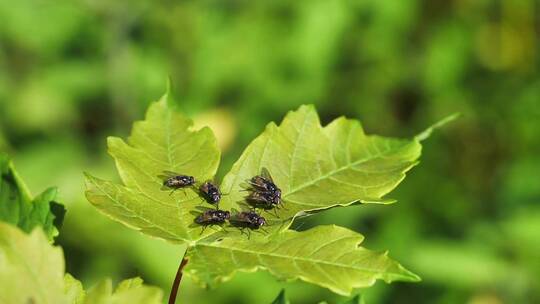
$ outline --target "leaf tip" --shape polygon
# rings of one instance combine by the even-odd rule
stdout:
[[[116,145],[115,144],[119,142],[117,141],[122,141],[122,139],[118,137],[113,136],[109,136],[106,138],[107,146],[110,148],[112,145]]]
[[[169,75],[167,78],[165,92],[161,97],[158,102],[164,105],[168,105],[168,101],[172,90],[172,77]]]
[[[277,297],[272,303],[273,304],[285,304],[289,303],[289,302],[286,297],[285,290],[286,289],[281,289],[281,290]]]
[[[300,109],[312,110],[316,110],[316,108],[314,104],[304,104],[300,106]]]
[[[430,136],[434,130],[440,128],[458,118],[461,116],[461,113],[455,113],[453,114],[448,116],[444,118],[433,124],[420,133],[415,136],[414,138],[418,141],[422,141],[430,137]]]
[[[311,115],[315,114],[318,118],[318,114],[316,108],[314,104],[303,104],[298,108],[297,112],[303,113]]]
[[[89,190],[90,185],[94,183],[95,179],[96,178],[89,173],[89,172],[84,171],[83,173],[84,179],[86,186],[87,190]]]
[[[422,280],[421,277],[414,273],[404,268],[407,277],[406,281],[410,282],[414,282],[414,283],[423,281]]]
[[[265,127],[265,131],[272,132],[276,131],[278,129],[278,125],[274,122],[269,122]],[[264,136],[264,133],[263,134]]]
[[[406,282],[413,282],[413,283],[422,281],[421,277],[409,270],[404,267],[400,264],[398,262],[398,273],[394,276],[396,277],[390,278],[389,282],[390,281],[392,281],[396,280]]]
[[[39,198],[41,198],[48,201],[51,201],[55,199],[58,193],[58,188],[56,187],[49,187],[44,191],[37,197],[34,199]]]

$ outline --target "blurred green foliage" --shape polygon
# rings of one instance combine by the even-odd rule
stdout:
[[[379,284],[362,292],[369,303],[540,303],[540,247],[540,187],[537,180],[540,169],[540,96],[539,50],[540,8],[536,0],[464,0],[442,1],[416,0],[256,1],[238,0],[206,1],[0,0],[0,149],[12,155],[19,170],[34,192],[54,184],[59,187],[59,201],[65,202],[68,210],[59,240],[66,253],[68,270],[89,286],[102,276],[114,274],[116,278],[140,275],[149,283],[169,288],[184,249],[139,235],[98,214],[83,198],[83,170],[115,179],[112,162],[105,154],[106,135],[126,136],[132,121],[141,118],[148,102],[157,99],[164,90],[166,77],[170,74],[180,107],[202,124],[212,125],[225,152],[222,175],[250,140],[271,120],[280,120],[284,113],[304,103],[315,103],[325,123],[341,114],[360,119],[368,133],[408,136],[449,113],[462,112],[462,118],[426,142],[422,162],[392,196],[400,201],[391,207],[361,206],[345,211],[336,209],[301,222],[302,229],[318,223],[336,222],[365,234],[368,248],[390,249],[394,257],[425,280],[417,284]],[[179,303],[270,303],[284,286],[293,303],[338,302],[344,300],[308,284],[278,282],[263,273],[255,275],[242,275],[212,291],[201,290],[188,281],[183,282]]]
[[[48,188],[39,195],[33,198],[30,197],[27,187],[18,175],[8,156],[0,151],[0,222],[5,222],[18,227],[25,232],[29,233],[37,226],[41,226],[48,239],[52,242],[54,238],[58,235],[58,228],[61,227],[65,213],[65,209],[63,205],[54,201],[57,193],[57,188]]]

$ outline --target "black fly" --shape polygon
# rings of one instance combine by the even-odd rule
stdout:
[[[267,223],[264,217],[261,216],[254,211],[243,211],[238,213],[232,218],[230,220],[231,225],[240,228],[242,234],[247,227],[248,231],[248,239],[250,236],[250,230],[255,230],[262,229],[262,226],[266,225]]]
[[[171,194],[178,189],[187,187],[195,185],[195,180],[193,176],[183,175],[174,172],[168,171],[163,171],[163,174],[158,177],[164,179],[162,189],[172,189]]]
[[[201,235],[207,227],[211,225],[220,225],[224,223],[225,223],[225,221],[230,219],[230,213],[229,211],[219,210],[207,210],[195,218],[195,223],[205,226],[201,232]]]
[[[208,203],[212,204],[216,204],[216,209],[217,207],[222,195],[217,185],[213,184],[212,182],[206,181],[206,182],[202,184],[199,188],[199,189],[204,197]]]
[[[271,209],[279,205],[281,202],[280,194],[270,193],[272,192],[265,192],[253,191],[248,195],[247,199],[255,208],[270,209]]]
[[[261,173],[261,175],[254,176],[254,177],[249,180],[249,184],[257,191],[264,192],[275,193],[279,195],[280,198],[281,194],[281,191],[276,185],[273,181],[273,180],[269,172],[266,168],[262,168]]]
[[[265,209],[265,210],[272,209],[275,207],[279,207],[282,202],[281,199],[281,190],[274,182],[270,174],[266,168],[263,168],[260,175],[255,176],[248,181],[250,188],[251,193],[248,195],[247,200],[253,207]]]

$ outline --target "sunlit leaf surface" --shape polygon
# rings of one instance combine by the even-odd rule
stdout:
[[[230,279],[237,271],[249,272],[264,268],[280,279],[299,279],[325,287],[339,294],[349,295],[354,288],[372,286],[378,278],[390,283],[395,280],[415,281],[419,278],[388,257],[386,253],[377,253],[358,246],[364,237],[350,230],[334,226],[323,226],[300,232],[286,230],[295,217],[339,206],[346,206],[357,203],[390,203],[394,201],[384,197],[404,179],[405,173],[416,164],[421,153],[421,145],[418,139],[397,139],[366,135],[358,121],[339,118],[323,128],[313,106],[304,106],[288,114],[280,125],[269,124],[264,132],[250,144],[225,178],[221,187],[224,194],[220,207],[234,212],[251,208],[246,201],[246,182],[266,168],[282,192],[282,208],[262,213],[268,223],[263,229],[264,233],[253,233],[250,239],[228,224],[222,229],[215,227],[207,230],[193,222],[203,209],[203,198],[190,187],[171,193],[162,189],[164,179],[159,175],[165,170],[193,176],[199,183],[214,176],[219,162],[220,153],[212,133],[207,127],[197,131],[191,130],[191,121],[169,107],[166,96],[151,105],[144,121],[135,123],[127,143],[117,138],[108,138],[109,152],[115,160],[123,184],[102,180],[87,174],[87,199],[104,213],[112,218],[149,235],[178,243],[187,243],[189,260],[186,272],[205,286]],[[431,128],[420,137],[426,138]]]
[[[323,129],[313,106],[302,106],[299,110],[289,113],[279,126],[270,123],[264,132],[249,145],[224,179],[222,189],[231,195],[224,198],[225,203],[234,208],[247,208],[245,201],[246,192],[242,192],[246,180],[261,173],[262,168],[267,168],[278,186],[282,190],[283,208],[277,211],[278,217],[269,213],[265,216],[286,229],[294,217],[306,212],[312,212],[338,206],[346,206],[357,202],[366,203],[389,203],[393,201],[382,197],[395,188],[405,178],[405,173],[415,165],[421,153],[421,144],[415,139],[397,139],[366,135],[358,121],[339,117]]]
[[[221,238],[209,243],[202,242],[191,249],[190,259],[186,271],[193,277],[202,283],[207,284],[228,280],[238,271],[251,272],[261,269],[267,270],[275,276],[281,279],[299,279],[328,288],[338,294],[349,295],[353,288],[372,286],[377,278],[389,282],[398,280],[405,281],[418,281],[419,278],[388,257],[386,252],[380,253],[368,250],[359,246],[363,239],[362,235],[350,230],[335,226],[319,226],[299,233],[291,230],[274,235],[265,240],[256,240]]]
[[[18,304],[33,303],[37,304],[46,303],[56,303],[61,304],[68,303],[67,298],[64,294],[64,262],[62,250],[58,247],[50,245],[49,241],[40,228],[36,228],[29,236],[14,226],[4,223],[0,223],[0,303],[9,303]]]
[[[201,205],[202,200],[192,188],[185,188],[173,192],[162,189],[164,178],[160,176],[165,171],[172,171],[180,174],[194,176],[198,182],[213,178],[218,166],[220,155],[215,138],[208,127],[197,131],[191,130],[192,121],[168,107],[166,94],[160,101],[150,105],[145,120],[134,124],[131,135],[126,142],[121,139],[113,137],[108,138],[109,152],[114,159],[123,184],[102,180],[87,174],[87,199],[102,212],[116,220],[149,235],[175,242],[189,242],[202,237],[200,227],[194,225],[194,219],[198,215],[196,208]],[[213,233],[209,229],[208,234]]]
[[[162,294],[160,288],[144,286],[140,278],[125,280],[118,285],[117,289],[113,293],[111,280],[105,279],[87,292],[85,292],[80,282],[65,272],[65,264],[62,248],[51,245],[40,227],[36,227],[29,235],[18,228],[9,224],[0,222],[0,303],[19,304],[120,304],[128,303],[143,304],[161,304]]]
[[[86,294],[84,304],[122,304],[126,303],[135,304],[162,304],[162,293],[160,289],[155,287],[149,287],[142,284],[142,279],[138,278],[134,278],[120,282],[116,289],[113,292],[112,282],[110,279],[106,279],[100,282],[89,290]]]

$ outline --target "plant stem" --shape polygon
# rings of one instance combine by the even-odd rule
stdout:
[[[184,255],[180,264],[174,281],[172,287],[170,295],[168,304],[175,304],[177,295],[183,272],[182,272],[188,261]]]

